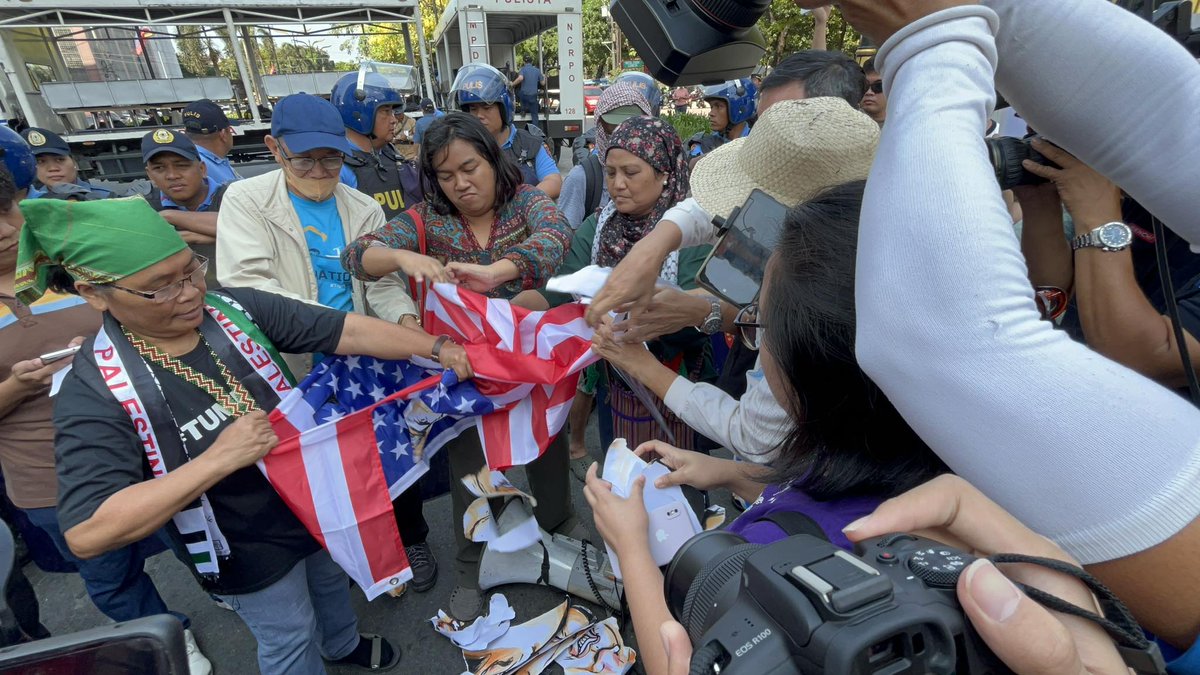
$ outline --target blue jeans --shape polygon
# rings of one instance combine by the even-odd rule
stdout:
[[[182,622],[186,630],[191,624],[186,615],[168,610],[155,585],[144,569],[146,559],[169,549],[164,539],[167,535],[161,531],[140,541],[87,560],[80,559],[71,552],[61,531],[55,507],[23,510],[30,521],[45,532],[53,540],[63,557],[76,565],[90,598],[99,610],[114,621],[126,621],[159,614],[172,614]]]
[[[347,656],[358,644],[357,618],[351,606],[348,577],[326,551],[322,550],[300,561],[283,578],[264,589],[252,593],[219,596],[235,610],[253,634],[257,642],[257,662],[262,675],[318,675],[326,672],[321,658],[335,660]]]
[[[539,100],[537,94],[521,94],[520,99],[521,103],[524,108],[531,116],[532,123],[536,126],[540,126],[539,121]]]

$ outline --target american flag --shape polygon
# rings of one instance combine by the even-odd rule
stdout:
[[[450,284],[436,284],[427,296],[423,324],[427,332],[434,335],[445,334],[466,347],[480,393],[490,400],[496,412],[476,419],[490,469],[501,470],[528,463],[542,454],[565,424],[581,371],[600,358],[591,350],[592,329],[584,321],[585,306],[573,302],[547,311],[533,311],[518,307],[505,300],[491,299]]]
[[[430,334],[447,334],[466,348],[477,378],[460,383],[454,374],[426,361],[383,361],[364,356],[326,357],[274,410],[270,420],[281,442],[259,465],[279,494],[309,530],[365,592],[370,599],[411,578],[390,502],[427,471],[429,458],[470,425],[477,425],[490,469],[501,470],[537,459],[564,425],[582,368],[599,359],[590,349],[591,330],[585,324],[581,305],[567,305],[545,312],[534,312],[442,283],[426,296],[425,327]]]

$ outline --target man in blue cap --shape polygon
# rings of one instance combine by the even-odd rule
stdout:
[[[242,178],[234,169],[227,156],[233,146],[233,125],[219,105],[208,99],[201,99],[190,104],[184,108],[182,115],[186,134],[197,146],[199,156],[207,167],[208,177],[220,185],[226,184]]]
[[[218,280],[225,286],[255,288],[348,312],[364,313],[419,329],[419,311],[408,293],[405,279],[396,273],[371,284],[359,281],[343,268],[339,259],[348,242],[385,226],[384,212],[375,199],[339,181],[339,172],[356,149],[347,138],[342,116],[332,103],[307,93],[283,97],[274,108],[271,133],[264,139],[281,169],[230,184],[219,213],[216,263]],[[419,592],[431,589],[436,581],[437,563],[426,541],[428,530],[418,489],[408,489],[394,501],[394,511],[413,574],[412,586]],[[293,373],[302,378],[313,366],[309,356],[284,355]]]
[[[80,201],[108,198],[114,195],[111,191],[91,184],[78,176],[78,164],[72,155],[70,147],[62,137],[52,131],[42,128],[31,127],[22,132],[22,136],[29,145],[37,161],[37,180],[34,186],[30,188],[28,198],[50,197]]]
[[[196,145],[185,135],[166,129],[159,129],[145,135],[142,140],[141,149],[147,175],[156,188],[146,199],[156,211],[176,229],[193,250],[210,260],[215,258],[217,217],[226,187],[208,177],[206,165],[201,161]],[[210,283],[215,287],[215,270],[210,268],[208,274]]]

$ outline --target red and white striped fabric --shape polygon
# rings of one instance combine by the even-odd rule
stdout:
[[[582,370],[600,358],[591,350],[592,329],[584,321],[585,306],[574,303],[543,311],[533,311],[514,306],[506,300],[491,299],[451,284],[436,284],[426,296],[423,326],[432,335],[446,334],[467,349],[479,392],[493,401],[497,411],[480,417],[476,422],[490,469],[501,470],[526,464],[540,456],[565,424]]]
[[[284,501],[307,529],[361,588],[369,600],[410,580],[412,575],[394,516],[388,486],[379,458],[380,453],[372,412],[376,406],[395,399],[406,399],[417,392],[437,384],[439,378],[434,377],[371,406],[338,420],[321,424],[315,421],[315,412],[297,389],[284,398],[269,418],[281,442],[258,465]]]

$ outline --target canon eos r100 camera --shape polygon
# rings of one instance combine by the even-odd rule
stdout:
[[[840,675],[920,673],[989,674],[1012,673],[988,649],[964,616],[954,593],[958,577],[975,557],[933,541],[906,534],[893,534],[859,543],[857,557],[815,536],[800,534],[767,546],[750,544],[736,534],[712,530],[692,538],[676,555],[667,570],[665,585],[670,612],[685,626],[694,648],[691,672],[727,675],[833,674]]]

